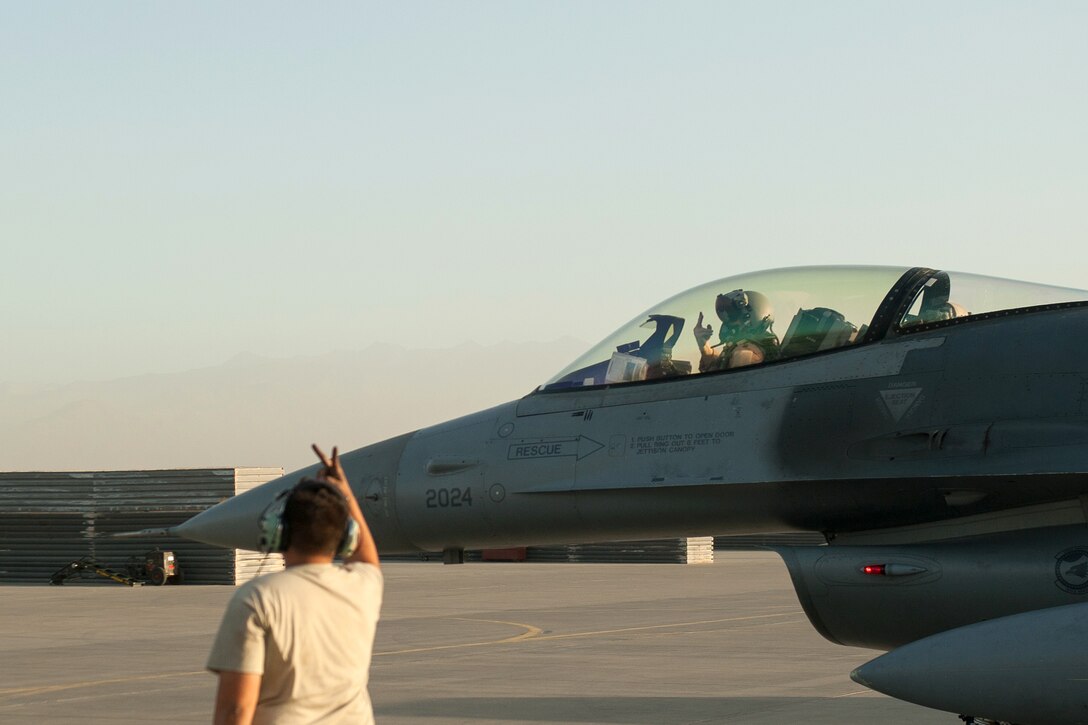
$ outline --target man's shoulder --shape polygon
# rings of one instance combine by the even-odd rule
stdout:
[[[336,567],[349,573],[356,574],[381,577],[381,570],[379,566],[364,562],[355,561],[337,564]]]
[[[262,589],[270,586],[274,586],[279,582],[288,581],[289,567],[282,570],[261,575],[254,578],[242,585],[242,588]]]
[[[380,567],[364,562],[350,562],[336,565],[338,575],[351,581],[357,582],[365,586],[373,585],[382,586],[383,582],[383,576]]]
[[[349,564],[303,565],[285,570],[283,579],[272,582],[272,587],[263,595],[270,599],[319,600],[329,597],[354,602],[357,607],[369,608],[383,598],[384,585],[380,569],[370,564],[350,563]]]
[[[330,581],[330,588],[335,588],[345,592],[352,592],[354,596],[367,600],[381,600],[384,589],[384,579],[380,568],[374,565],[360,562],[352,562],[336,565]]]
[[[238,587],[231,599],[235,601],[251,601],[262,598],[266,594],[283,586],[283,579],[286,570],[265,574],[254,578],[238,586]]]
[[[382,584],[383,579],[380,567],[358,561],[349,563],[309,564],[290,567],[280,572],[260,578],[267,581],[258,586],[273,588],[294,586],[298,581],[309,580],[329,584],[337,582],[370,583]]]

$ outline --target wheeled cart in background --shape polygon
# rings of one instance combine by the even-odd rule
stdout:
[[[51,575],[50,584],[61,585],[67,580],[73,578],[91,578],[99,576],[121,584],[134,587],[149,584],[160,586],[170,581],[181,583],[181,572],[178,566],[174,552],[156,549],[146,553],[141,557],[132,557],[126,566],[126,574],[116,571],[90,557],[84,557],[70,562]]]

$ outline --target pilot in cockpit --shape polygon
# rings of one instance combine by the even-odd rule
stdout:
[[[708,324],[703,326],[703,313],[700,312],[694,331],[696,342],[701,351],[699,372],[707,372],[735,368],[774,360],[778,355],[779,340],[771,328],[774,322],[773,307],[766,296],[756,291],[738,289],[717,296],[715,309],[722,324],[718,334],[719,342],[715,345],[709,344],[714,329]]]
[[[916,315],[906,315],[901,325],[905,326],[945,321],[960,317],[964,317],[970,314],[964,307],[950,300],[951,286],[949,275],[943,272],[939,272],[929,280],[920,293],[920,303]]]

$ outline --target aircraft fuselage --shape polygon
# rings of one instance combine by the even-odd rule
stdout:
[[[793,530],[846,531],[904,524],[1068,498],[1088,492],[1088,420],[1085,416],[1084,340],[1088,340],[1088,308],[1040,313],[888,339],[875,345],[758,368],[626,388],[538,394],[382,444],[403,448],[395,467],[368,484],[367,514],[396,525],[397,533],[387,541],[395,550],[491,547],[581,541]],[[344,458],[350,466],[374,456],[368,448]]]

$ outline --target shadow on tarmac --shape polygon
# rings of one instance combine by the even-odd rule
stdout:
[[[600,723],[639,725],[659,725],[663,723],[744,723],[776,711],[788,711],[792,715],[832,705],[840,722],[860,722],[874,714],[874,698],[826,697],[574,697],[558,696],[554,697],[491,697],[437,698],[375,706],[375,716],[379,723],[385,717],[462,719],[467,722],[478,721]]]

